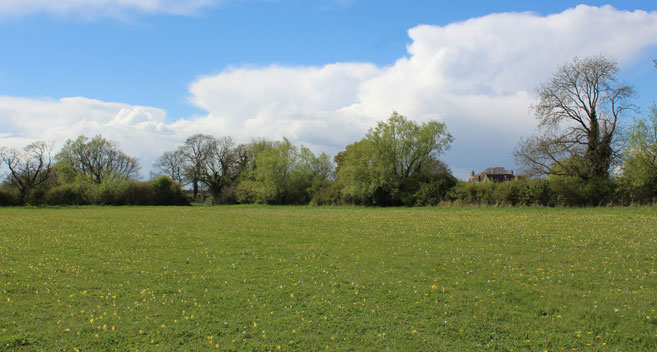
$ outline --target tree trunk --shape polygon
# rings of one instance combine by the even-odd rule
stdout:
[[[584,179],[601,178],[608,178],[608,169],[610,164],[612,151],[611,148],[611,136],[606,133],[601,136],[599,124],[594,111],[590,119],[590,124],[588,134],[588,141],[585,159],[588,164],[586,167],[586,171]]]

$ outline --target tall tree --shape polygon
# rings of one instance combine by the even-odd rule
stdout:
[[[94,183],[101,184],[106,177],[136,178],[140,168],[137,160],[121,151],[116,143],[106,139],[100,135],[97,135],[90,140],[85,136],[80,136],[74,140],[69,139],[56,157],[58,161],[66,164],[76,172],[91,178]]]
[[[378,123],[376,127],[370,130],[364,139],[349,146],[345,152],[336,156],[338,177],[344,186],[344,194],[348,197],[354,197],[356,202],[361,202],[369,204],[392,205],[405,203],[410,194],[416,191],[419,185],[415,176],[421,171],[427,162],[437,160],[439,156],[447,150],[453,140],[452,136],[448,133],[444,124],[436,121],[430,121],[419,124],[394,111],[387,121]]]
[[[186,178],[192,185],[194,198],[197,197],[201,180],[205,171],[205,163],[210,154],[210,150],[215,142],[215,138],[213,136],[202,134],[196,134],[187,138],[183,146],[185,161],[184,173]]]
[[[632,87],[618,82],[616,76],[620,70],[615,60],[602,56],[581,59],[577,58],[559,68],[550,80],[537,88],[538,102],[532,107],[539,122],[537,135],[522,141],[514,153],[517,162],[522,165],[528,173],[535,175],[545,175],[549,174],[575,176],[585,180],[608,177],[610,168],[617,155],[616,137],[619,121],[626,111],[634,108],[631,102],[634,92]]]
[[[215,138],[208,140],[207,153],[203,167],[203,172],[201,176],[202,182],[206,185],[216,201],[218,201],[222,191],[225,187],[230,185],[239,176],[240,156],[234,142],[231,137],[224,137],[219,139]]]
[[[423,163],[432,156],[437,157],[449,148],[454,138],[447,132],[444,124],[436,121],[428,121],[419,125],[394,111],[386,122],[379,122],[376,128],[369,131],[366,138],[371,141],[385,163],[390,166],[390,172],[397,178],[403,181],[421,169]]]
[[[6,165],[9,170],[9,181],[19,189],[19,204],[24,204],[27,196],[31,190],[47,181],[51,174],[52,166],[52,146],[44,142],[40,141],[28,145],[22,151],[11,148],[4,148],[0,149],[0,160]]]

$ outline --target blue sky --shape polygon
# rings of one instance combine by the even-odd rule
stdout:
[[[190,133],[204,132],[235,137],[242,142],[252,137],[286,137],[332,155],[363,135],[376,121],[385,119],[393,109],[419,121],[430,119],[443,120],[457,140],[445,158],[458,176],[465,177],[467,170],[498,166],[514,167],[510,153],[520,137],[531,134],[533,120],[528,109],[532,89],[563,63],[575,56],[602,54],[617,57],[623,70],[621,78],[634,85],[640,94],[637,104],[645,111],[657,97],[656,74],[650,59],[657,56],[656,36],[657,4],[653,1],[589,1],[585,9],[574,1],[428,1],[300,0],[148,1],[102,0],[92,7],[79,0],[58,3],[44,0],[8,0],[0,4],[0,40],[3,44],[0,70],[0,144],[16,145],[34,139],[49,139],[59,145],[77,133],[108,135],[142,160],[145,170],[162,151],[175,148]],[[470,47],[487,35],[500,45]],[[605,17],[598,34],[594,29],[602,12]],[[533,58],[531,44],[546,52]],[[503,121],[507,105],[515,117]],[[502,125],[500,131],[491,130],[492,123]]]

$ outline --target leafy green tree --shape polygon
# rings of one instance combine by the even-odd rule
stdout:
[[[283,204],[289,201],[289,195],[291,188],[291,176],[293,172],[297,156],[297,150],[286,138],[283,141],[261,151],[256,156],[256,162],[255,179],[260,187],[260,200],[266,203],[275,204]]]
[[[436,121],[430,121],[419,124],[394,111],[387,121],[378,123],[376,127],[370,130],[364,139],[347,147],[345,151],[336,156],[338,178],[343,186],[343,196],[347,202],[377,205],[389,205],[410,204],[413,194],[418,190],[422,172],[429,163],[437,161],[439,156],[449,148],[453,138],[447,131],[444,124]]]
[[[647,119],[640,119],[635,121],[628,129],[628,142],[625,148],[625,160],[623,176],[623,181],[633,190],[631,191],[633,200],[645,200],[657,196],[657,106],[653,105],[650,113]]]
[[[297,147],[285,138],[281,141],[258,140],[253,142],[246,148],[242,158],[241,166],[242,170],[236,190],[236,196],[239,202],[259,202],[271,204],[306,204],[310,202],[316,192],[320,192],[327,184],[334,168],[329,157],[323,153],[317,156],[304,146]]]
[[[133,179],[137,177],[140,168],[136,159],[129,156],[120,150],[117,144],[104,138],[98,134],[90,140],[85,136],[80,136],[74,140],[69,139],[56,157],[59,162],[65,164],[76,173],[89,177],[95,184],[100,184],[107,178],[117,177],[125,179]]]

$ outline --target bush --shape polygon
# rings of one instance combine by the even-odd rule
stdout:
[[[464,182],[459,182],[451,191],[448,196],[450,200],[457,200],[467,204],[496,204],[493,193],[495,188],[495,183],[493,182],[472,183]]]
[[[155,193],[149,182],[142,182],[130,181],[125,183],[123,188],[118,195],[118,201],[120,203],[115,205],[155,205]]]
[[[449,192],[457,183],[457,179],[446,173],[428,182],[420,183],[418,188],[413,197],[415,200],[407,205],[417,205],[421,206],[432,205],[436,205],[447,198]]]
[[[152,193],[150,204],[157,205],[190,205],[188,198],[185,195],[182,190],[182,186],[169,177],[167,176],[161,176],[151,181],[150,186]]]
[[[3,187],[1,188],[0,189],[0,206],[13,206],[17,205],[18,195],[16,190],[12,189],[9,187]]]
[[[93,197],[89,194],[87,189],[80,187],[82,185],[75,183],[70,184],[66,184],[55,187],[49,190],[45,195],[45,203],[51,205],[85,205],[93,203]]]
[[[315,179],[310,189],[310,193],[311,197],[310,204],[313,205],[335,205],[340,204],[341,196],[341,185],[337,181],[333,180],[323,180]]]
[[[104,180],[101,184],[97,186],[97,193],[96,204],[101,205],[125,205],[125,189],[128,181],[118,178],[109,178]]]
[[[259,199],[259,186],[257,182],[248,180],[242,180],[237,186],[235,190],[236,201],[241,204],[252,204],[256,203]]]

